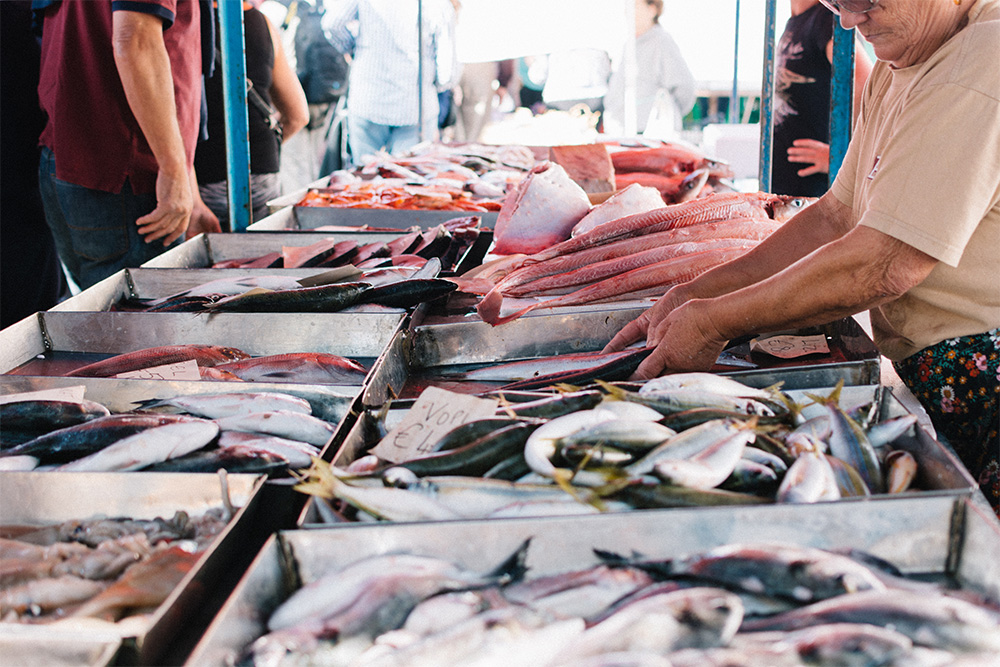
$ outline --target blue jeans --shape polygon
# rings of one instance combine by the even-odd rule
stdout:
[[[55,157],[51,149],[43,148],[40,156],[39,183],[47,222],[52,232],[58,253],[69,274],[82,290],[126,267],[137,267],[163,252],[165,248],[159,240],[146,244],[134,221],[156,209],[155,193],[141,194],[134,193],[127,179],[120,193],[110,193],[79,186],[56,178]],[[182,239],[178,239],[173,245],[180,243]]]
[[[400,154],[407,151],[420,141],[420,131],[418,125],[397,126],[381,125],[353,115],[348,111],[347,121],[348,137],[348,144],[354,165],[362,165],[365,157],[376,154],[380,149],[385,149],[392,154]]]

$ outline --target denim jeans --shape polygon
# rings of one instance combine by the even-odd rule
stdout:
[[[375,123],[348,113],[347,119],[348,137],[348,143],[354,165],[362,165],[365,157],[376,154],[380,149],[385,149],[392,154],[400,154],[407,151],[419,142],[420,137],[419,125],[392,126]]]
[[[120,193],[109,193],[80,186],[55,178],[55,156],[49,148],[42,148],[39,169],[39,184],[47,222],[51,230],[60,258],[70,275],[80,288],[84,289],[126,267],[137,267],[163,252],[165,248],[160,240],[147,244],[139,233],[135,221],[156,208],[155,193],[141,194],[134,193],[127,179]],[[173,245],[180,243],[182,239],[178,239]]]

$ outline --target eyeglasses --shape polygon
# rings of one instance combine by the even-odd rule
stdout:
[[[851,13],[859,14],[868,13],[877,6],[880,0],[820,0],[821,3],[832,11],[836,15],[840,16],[842,10]]]

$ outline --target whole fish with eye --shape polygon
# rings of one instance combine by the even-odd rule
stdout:
[[[192,418],[190,420],[151,428],[113,443],[100,451],[62,465],[56,470],[83,472],[103,472],[139,470],[153,464],[186,455],[207,445],[218,436],[220,428],[211,421]]]
[[[116,414],[105,417],[101,417],[81,424],[53,431],[3,452],[2,457],[27,455],[37,458],[41,464],[62,464],[97,452],[124,438],[161,425],[192,421],[194,418],[178,415],[142,415]]]
[[[110,415],[109,409],[95,401],[84,400],[80,402],[51,400],[25,400],[0,404],[0,448],[7,448],[17,445],[54,430],[79,424],[101,417]]]
[[[123,373],[190,360],[196,361],[199,366],[213,367],[225,363],[249,358],[250,355],[236,348],[211,345],[171,345],[148,348],[118,355],[80,367],[65,375],[71,377],[110,377]]]
[[[364,381],[368,371],[359,362],[338,355],[310,352],[312,353],[291,353],[249,358],[219,365],[217,369],[234,375],[243,381],[258,382],[284,382],[306,384],[359,384]]]

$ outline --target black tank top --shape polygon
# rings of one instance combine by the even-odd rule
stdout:
[[[802,178],[795,173],[809,165],[787,162],[787,150],[796,139],[807,138],[829,143],[829,134],[831,67],[826,54],[826,47],[832,38],[833,14],[819,3],[801,14],[789,18],[779,43],[776,63],[772,174],[772,193],[805,196],[821,196],[828,188],[828,174],[821,173]]]
[[[221,64],[217,64],[214,76],[206,81],[206,93],[208,108],[208,139],[199,143],[195,158],[195,168],[199,183],[207,184],[226,180],[225,129]],[[244,32],[247,75],[256,91],[268,104],[272,103],[270,95],[275,54],[271,37],[264,15],[256,9],[251,8],[244,12]],[[279,144],[275,135],[260,112],[248,103],[248,116],[251,174],[277,173],[279,169]]]

